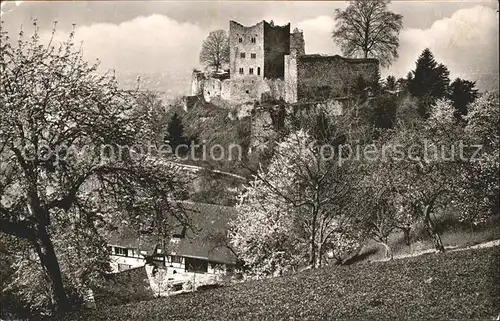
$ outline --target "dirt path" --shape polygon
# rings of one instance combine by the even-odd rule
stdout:
[[[461,251],[476,249],[488,248],[496,246],[500,246],[500,240],[495,240],[487,242],[478,244],[471,246],[462,247],[456,246],[445,246],[445,250],[448,252]],[[426,254],[436,253],[436,249],[430,249],[408,254],[394,255],[393,259],[401,259],[410,257],[414,257]],[[373,262],[379,262],[388,261],[388,259],[383,258],[385,259],[380,259],[372,261]]]

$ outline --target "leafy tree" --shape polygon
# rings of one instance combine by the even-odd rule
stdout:
[[[335,14],[335,20],[337,21],[336,30],[333,31],[333,39],[341,48],[344,55],[351,57],[377,58],[384,67],[389,66],[394,59],[398,58],[399,37],[399,33],[403,25],[403,16],[389,11],[387,7],[390,1],[384,0],[369,1],[357,0],[350,2],[349,6],[344,10],[336,9]]]
[[[245,267],[251,275],[262,276],[278,275],[289,270],[297,268],[301,262],[301,254],[296,238],[290,236],[294,229],[292,206],[286,203],[283,199],[274,197],[274,194],[267,193],[271,189],[262,181],[254,180],[247,188],[246,194],[242,195],[237,205],[238,215],[235,220],[231,222],[230,243],[232,247],[245,264]]]
[[[485,93],[478,99],[469,106],[469,112],[465,117],[467,124],[465,131],[469,145],[476,146],[467,151],[467,157],[475,157],[471,161],[466,163],[467,167],[463,173],[463,177],[461,191],[462,198],[460,203],[463,210],[460,220],[469,223],[471,227],[484,223],[491,214],[499,213],[499,190],[500,162],[498,152],[500,145],[500,124],[499,97],[497,92],[494,93]],[[480,148],[476,155],[472,155]]]
[[[396,194],[392,188],[390,177],[390,173],[387,172],[387,167],[382,164],[373,165],[372,170],[372,174],[367,175],[364,179],[361,196],[366,200],[363,211],[365,215],[362,219],[365,230],[370,238],[383,245],[386,251],[386,257],[392,260],[393,256],[388,241],[389,235],[398,228],[397,214],[398,214],[397,206],[395,202]]]
[[[422,117],[427,118],[429,114],[432,105],[439,99],[443,99],[449,97],[449,85],[450,81],[449,76],[449,71],[446,66],[437,63],[431,51],[427,47],[421,54],[417,60],[416,65],[416,69],[412,72],[413,77],[409,82],[409,92],[415,97],[419,98],[419,104],[418,109],[419,113]]]
[[[67,216],[75,218],[69,221],[81,235],[100,235],[103,225],[122,220],[117,216],[124,215],[139,218],[149,214],[133,207],[136,202],[148,196],[152,199],[164,199],[168,206],[168,198],[175,198],[180,184],[175,172],[167,165],[160,165],[154,159],[143,157],[137,152],[123,153],[123,147],[134,147],[142,123],[132,116],[136,100],[132,93],[119,90],[114,75],[110,74],[101,75],[96,72],[98,65],[85,62],[82,58],[82,52],[74,49],[72,32],[68,40],[57,47],[52,44],[42,45],[35,22],[35,33],[28,39],[21,33],[14,44],[3,30],[1,34],[0,67],[0,188],[0,232],[29,242],[32,254],[49,286],[54,306],[61,310],[69,310],[68,287],[64,284],[61,248],[68,247],[69,241],[62,238],[60,243],[56,231],[64,226],[59,218]],[[85,255],[100,257],[98,252],[102,250],[102,243],[96,241],[90,244]],[[86,222],[81,227],[78,222]]]
[[[224,64],[229,63],[229,40],[226,31],[222,30],[217,30],[215,31],[211,31],[208,36],[203,42],[202,47],[200,54],[200,63],[209,67],[215,68],[216,73]]]
[[[401,207],[411,210],[412,217],[420,220],[433,240],[437,250],[443,252],[444,248],[435,220],[435,212],[458,200],[457,189],[460,184],[460,175],[463,170],[463,165],[460,159],[460,149],[452,147],[457,136],[461,136],[460,129],[454,126],[453,108],[449,101],[438,101],[433,107],[429,119],[424,123],[416,124],[411,128],[400,129],[390,142],[390,146],[397,146],[400,150],[391,152],[389,158],[395,176],[394,185],[401,198]],[[407,152],[401,160],[401,151]]]
[[[271,264],[266,258],[273,257],[280,262],[278,266],[285,268],[307,265],[312,268],[321,266],[330,254],[339,264],[346,253],[355,249],[359,243],[359,236],[355,230],[348,204],[352,200],[350,196],[355,184],[354,169],[345,164],[341,165],[328,157],[334,157],[333,151],[322,151],[309,134],[301,130],[294,131],[277,146],[267,170],[261,169],[255,173],[255,178],[238,207],[239,215],[234,224],[233,235],[235,248],[240,252],[243,260],[258,270],[265,266],[266,274],[271,274],[277,263]],[[274,235],[275,231],[279,231],[278,235]]]
[[[137,106],[132,116],[142,123],[141,128],[140,135],[137,139],[145,144],[151,143],[157,147],[163,143],[163,138],[168,120],[166,110],[164,105],[158,94],[150,91],[137,93]]]
[[[451,93],[450,98],[453,103],[455,110],[455,116],[457,119],[461,119],[466,116],[468,112],[467,107],[472,103],[478,98],[478,91],[475,87],[475,82],[470,81],[459,78],[457,78],[450,84],[450,91]]]

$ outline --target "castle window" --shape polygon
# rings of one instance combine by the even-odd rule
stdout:
[[[257,70],[257,75],[260,75],[260,67],[258,67]]]
[[[255,53],[251,53],[251,58],[255,59],[256,58],[256,54]]]
[[[243,68],[239,68],[239,74],[243,74],[244,73],[244,69]]]
[[[252,75],[253,75],[254,71],[254,69],[253,68],[249,68],[249,74]]]
[[[240,54],[240,58],[245,58],[246,56],[247,55],[243,52],[241,53]]]
[[[240,42],[238,43],[242,43],[243,41],[244,40],[240,37],[238,41]]]
[[[256,38],[254,37],[251,38],[251,43],[256,43]]]

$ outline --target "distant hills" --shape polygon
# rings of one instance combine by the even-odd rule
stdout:
[[[137,80],[140,76],[140,89],[158,92],[163,100],[166,101],[173,99],[177,96],[190,94],[191,88],[191,70],[189,69],[184,71],[162,72],[144,72],[128,71],[116,72],[116,76],[120,87],[124,89],[135,89],[137,86]]]

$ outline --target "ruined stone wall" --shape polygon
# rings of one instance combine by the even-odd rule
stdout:
[[[230,21],[229,35],[230,51],[230,74],[232,79],[243,78],[249,75],[250,68],[253,68],[253,75],[263,78],[264,74],[264,21],[261,22],[253,26],[246,27],[234,21]],[[239,69],[243,67],[243,74],[240,74]],[[243,53],[246,54],[244,58],[240,55]],[[252,58],[252,54],[255,54],[255,58]],[[252,43],[252,38],[256,40]]]
[[[203,72],[202,72],[198,70],[193,70],[192,74],[192,78],[191,85],[192,86],[191,91],[191,95],[195,96],[196,95],[200,94],[203,90],[203,86],[205,78]]]
[[[262,79],[257,76],[249,76],[242,78],[221,80],[212,78],[209,78],[203,81],[203,94],[205,101],[210,102],[214,97],[218,97],[228,102],[235,103],[241,103],[268,100],[279,100],[285,98],[285,82],[280,79]]]
[[[265,79],[266,82],[269,88],[269,90],[266,94],[268,95],[265,98],[272,100],[285,100],[286,91],[285,90],[285,81],[281,79]]]
[[[283,26],[275,26],[264,21],[264,77],[270,79],[279,78],[284,79],[284,56],[290,53],[290,24]]]
[[[284,100],[289,103],[297,102],[298,97],[297,96],[297,59],[295,55],[285,55],[285,71]]]
[[[296,28],[295,27],[294,31],[290,35],[290,55],[300,56],[301,55],[305,55],[305,43],[304,39],[303,32]]]
[[[271,115],[269,111],[264,109],[256,109],[252,111],[251,122],[251,134],[250,151],[252,152],[258,150],[264,146],[271,136],[272,138],[276,133],[273,127]]]
[[[378,61],[371,59],[364,59],[354,60],[350,63],[353,74],[357,75],[361,75],[366,81],[371,82],[378,81],[379,76],[379,66]]]
[[[214,97],[219,97],[221,96],[222,88],[222,83],[223,82],[218,79],[213,78],[209,78],[203,81],[203,94],[205,101],[210,102],[213,96]]]
[[[378,71],[378,61],[374,59],[347,59],[337,55],[333,56],[307,55],[297,57],[297,100],[316,100],[327,99],[333,97],[342,97],[348,95],[349,91],[356,79],[360,76],[369,81],[376,79]]]

